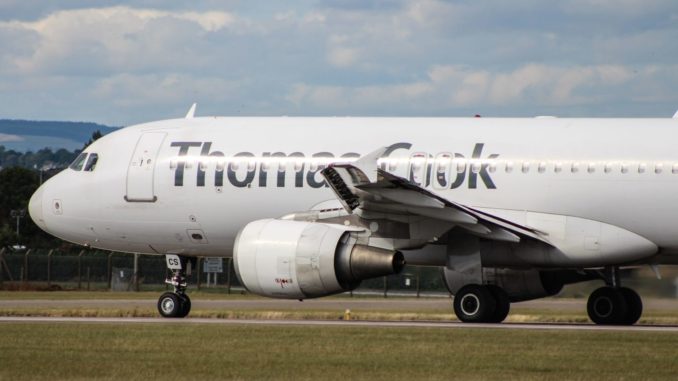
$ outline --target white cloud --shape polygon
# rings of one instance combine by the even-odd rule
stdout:
[[[337,67],[347,67],[353,64],[358,61],[359,57],[358,50],[353,48],[346,47],[340,46],[334,46],[336,47],[331,47],[328,53],[328,61],[333,65]]]
[[[187,4],[171,4],[157,0],[131,0],[122,3],[104,0],[95,9],[87,1],[11,0],[11,6],[0,2],[0,65],[0,116],[45,119],[86,119],[118,125],[180,114],[193,101],[199,102],[203,111],[216,114],[295,115],[468,115],[470,110],[499,115],[528,115],[552,113],[563,115],[614,115],[659,116],[678,106],[678,69],[677,3],[672,0],[564,0],[555,4],[530,0],[475,2],[454,2],[439,0],[302,1],[287,3],[270,0],[255,2],[200,0]]]
[[[0,143],[15,142],[19,142],[25,140],[20,136],[8,134],[0,133]]]
[[[188,99],[194,99],[198,101],[202,99],[207,99],[223,101],[234,101],[237,97],[240,83],[216,77],[195,79],[189,76],[176,74],[152,74],[138,75],[122,74],[100,80],[91,92],[92,96],[103,101],[112,100],[112,105],[123,106],[142,107],[150,102],[154,104],[173,103],[180,103]],[[129,94],[136,94],[131,98]]]
[[[484,70],[475,70],[469,67],[437,65],[428,70],[428,80],[393,85],[345,87],[339,86],[315,86],[308,84],[296,84],[285,98],[297,106],[308,107],[361,109],[371,106],[395,107],[400,105],[424,104],[437,101],[437,107],[460,107],[477,106],[522,107],[526,105],[539,106],[559,105],[564,106],[598,101],[594,95],[588,93],[592,89],[614,89],[632,84],[638,85],[645,81],[653,81],[658,74],[658,67],[644,67],[642,76],[634,78],[632,71],[627,67],[611,65],[565,67],[539,64],[527,64],[514,70],[495,73]],[[661,73],[669,72],[671,68],[660,68]]]
[[[235,23],[235,16],[225,12],[175,12],[123,7],[93,8],[59,11],[39,20],[30,22],[22,21],[0,22],[0,29],[23,31],[37,35],[30,53],[16,56],[13,62],[17,70],[28,75],[43,72],[66,72],[73,71],[92,72],[113,70],[120,71],[135,67],[144,68],[158,67],[158,63],[168,60],[183,62],[189,59],[182,54],[193,51],[191,45],[181,47],[178,43],[189,43],[195,41],[205,33],[216,32]]]

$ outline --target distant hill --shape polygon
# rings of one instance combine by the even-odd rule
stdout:
[[[46,147],[55,150],[63,148],[71,151],[77,149],[81,149],[85,143],[89,140],[93,132],[98,130],[104,135],[115,130],[117,128],[89,122],[36,121],[0,119],[0,146],[4,146],[7,150],[13,150],[22,152],[29,151],[36,151]]]

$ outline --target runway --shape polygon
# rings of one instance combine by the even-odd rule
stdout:
[[[154,318],[117,318],[101,317],[91,318],[69,317],[0,317],[0,324],[21,323],[41,324],[60,323],[99,324],[200,324],[223,325],[257,325],[280,326],[320,326],[343,327],[388,328],[420,328],[443,329],[494,329],[517,330],[598,331],[651,332],[678,333],[678,326],[650,326],[646,325],[626,326],[600,326],[592,324],[520,323],[480,324],[468,324],[456,322],[420,321],[363,321],[355,320],[351,321],[335,320],[279,320],[257,319],[221,319],[199,318],[174,319]]]
[[[262,298],[254,297],[250,299],[193,299],[193,308],[233,310],[245,309],[304,310],[340,310],[350,309],[354,311],[368,310],[391,311],[421,311],[432,310],[451,311],[453,302],[448,298],[332,298],[308,299],[303,301]],[[21,308],[114,308],[122,306],[134,308],[155,308],[158,299],[64,299],[54,300],[46,299],[10,299],[0,300],[0,309]],[[586,311],[586,299],[566,299],[548,298],[511,304],[511,311],[518,311],[528,309],[551,309],[563,311]],[[643,306],[649,310],[678,310],[678,300],[670,299],[646,299]]]

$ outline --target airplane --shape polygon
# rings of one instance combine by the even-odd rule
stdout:
[[[594,324],[635,325],[643,309],[639,294],[621,283],[621,273],[639,266],[678,265],[678,155],[674,141],[678,136],[678,119],[529,118],[233,117],[195,117],[195,104],[184,118],[152,122],[123,128],[96,140],[66,169],[46,182],[30,198],[29,213],[38,226],[52,235],[80,245],[114,251],[165,256],[173,291],[162,294],[157,302],[160,316],[171,318],[188,316],[191,306],[186,284],[198,257],[232,257],[237,277],[249,292],[266,297],[302,300],[353,291],[363,280],[399,273],[405,265],[439,267],[458,319],[470,323],[504,321],[512,303],[556,295],[565,285],[597,279],[605,283],[588,297],[587,312]]]

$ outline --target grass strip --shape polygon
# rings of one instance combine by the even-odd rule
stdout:
[[[344,311],[330,310],[277,310],[255,309],[224,310],[219,309],[198,309],[191,311],[190,317],[197,318],[232,319],[283,319],[306,320],[340,320],[345,318]],[[100,308],[13,308],[0,310],[0,316],[51,317],[159,317],[158,311],[153,308]],[[431,311],[409,312],[379,311],[360,310],[351,312],[350,320],[416,321],[458,321],[452,312],[445,313],[435,310]],[[584,312],[578,313],[547,310],[525,310],[512,313],[507,317],[506,322],[522,323],[590,323],[589,319]],[[663,311],[647,311],[641,319],[638,324],[655,325],[678,325],[678,315]]]
[[[48,380],[63,379],[82,380],[252,379],[263,380],[313,380],[333,378],[364,380],[408,380],[415,379],[438,380],[549,380],[580,379],[613,380],[674,379],[678,371],[675,353],[678,333],[545,331],[476,329],[470,330],[456,329],[333,327],[218,326],[210,325],[145,325],[52,323],[36,324],[0,324],[0,380]]]

